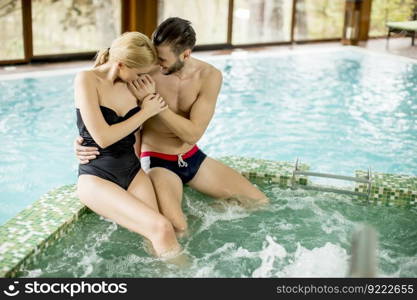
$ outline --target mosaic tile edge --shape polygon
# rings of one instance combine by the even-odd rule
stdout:
[[[78,199],[75,193],[75,185],[66,185],[52,190],[45,194],[38,200],[23,210],[17,215],[2,226],[0,226],[0,277],[14,277],[25,266],[29,263],[31,258],[65,234],[79,217],[89,209],[82,204]],[[293,164],[286,162],[281,162],[240,157],[223,157],[218,160],[235,169],[249,179],[265,179],[278,183],[281,187],[286,187],[290,186]],[[306,178],[301,177],[297,178],[297,182],[301,184],[306,183]],[[308,166],[303,165],[302,168],[308,169]]]
[[[89,210],[78,199],[75,193],[75,185],[66,185],[50,191],[34,203],[27,207],[16,216],[0,227],[0,277],[13,277],[38,253],[57,240],[67,232],[81,215]],[[417,204],[417,177],[412,176],[378,173],[372,173],[371,204],[384,205],[412,206]],[[291,187],[294,164],[290,162],[283,162],[232,156],[218,158],[222,162],[238,171],[249,179],[260,179],[279,184],[283,188]],[[297,176],[294,181],[300,185],[309,185],[308,179],[304,176]],[[355,187],[355,191],[366,192],[368,186],[358,183]],[[357,178],[366,176],[366,171],[355,171]],[[308,170],[310,166],[303,164],[298,169]]]

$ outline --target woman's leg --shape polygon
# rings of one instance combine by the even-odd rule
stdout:
[[[151,180],[147,174],[141,169],[132,181],[128,187],[127,191],[147,205],[154,210],[159,213],[158,203],[153,185]]]
[[[159,209],[154,188],[150,179],[146,174],[142,168],[132,181],[129,186],[127,190],[134,196],[146,204],[155,211],[159,213]],[[144,236],[146,252],[154,255],[155,250],[153,249],[152,242]]]
[[[149,176],[141,169],[134,179],[130,184],[128,188],[128,192],[133,194],[137,198],[141,200],[146,204],[157,212],[159,212],[158,207],[158,203],[153,185],[151,180]],[[173,257],[166,261],[177,265],[183,267],[189,266],[191,262],[191,258],[187,254],[183,253],[177,256],[176,253],[173,253]],[[150,241],[145,238],[146,246],[150,251],[148,252],[152,252],[152,245]],[[171,223],[174,227],[175,232],[178,236],[178,231],[176,231],[175,224]],[[163,217],[165,217],[171,222],[167,215]],[[162,207],[160,210],[162,211]]]
[[[154,187],[157,197],[161,213],[173,224],[174,228],[179,235],[185,234],[187,227],[186,218],[182,210],[183,186],[181,179],[173,172],[164,168],[158,167],[154,167],[149,170],[148,174]]]
[[[118,224],[145,237],[151,241],[157,256],[163,256],[175,253],[180,251],[180,246],[177,241],[173,227],[170,222],[153,208],[151,203],[146,204],[129,192],[117,185],[107,180],[91,175],[80,175],[78,180],[77,189],[79,200],[96,213],[114,221]],[[137,177],[142,175],[138,173]]]

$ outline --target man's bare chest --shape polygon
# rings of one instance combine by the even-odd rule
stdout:
[[[194,102],[195,102],[198,96],[200,88],[200,83],[198,79],[193,79],[181,80],[177,78],[165,76],[166,77],[160,77],[154,78],[156,83],[157,91],[164,99],[168,105],[171,110],[182,115],[188,115]]]

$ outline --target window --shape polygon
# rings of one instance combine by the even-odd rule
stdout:
[[[44,0],[32,0],[32,17],[33,47],[34,55],[42,55],[53,54],[90,52],[105,47],[109,47],[111,42],[121,33],[121,4],[119,0],[78,0],[66,1]]]
[[[158,0],[158,24],[159,24],[169,17],[179,17],[191,21],[197,36],[197,45],[218,44],[227,43],[228,13],[229,0]]]
[[[0,48],[0,60],[13,60],[24,59],[23,34],[22,8],[21,4],[21,0],[0,0],[0,41],[2,41],[2,44]]]
[[[392,21],[407,21],[411,20],[416,19],[417,7],[417,0],[373,0],[371,10],[371,22],[369,36],[372,37],[378,37],[386,35],[388,31],[386,27],[386,23]]]
[[[297,0],[296,10],[295,40],[313,40],[322,39],[341,38],[343,29],[344,16],[345,0]]]
[[[239,44],[262,43],[273,42],[290,41],[291,37],[292,0],[235,0],[234,3],[232,44]]]

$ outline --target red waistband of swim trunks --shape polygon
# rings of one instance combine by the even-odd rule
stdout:
[[[157,157],[166,160],[173,161],[177,161],[178,159],[178,155],[168,154],[150,151],[143,151],[145,152],[141,152],[140,157],[148,157],[146,156]],[[185,159],[190,157],[196,153],[199,149],[197,145],[193,145],[195,146],[187,152],[183,154],[182,153],[182,158]]]

